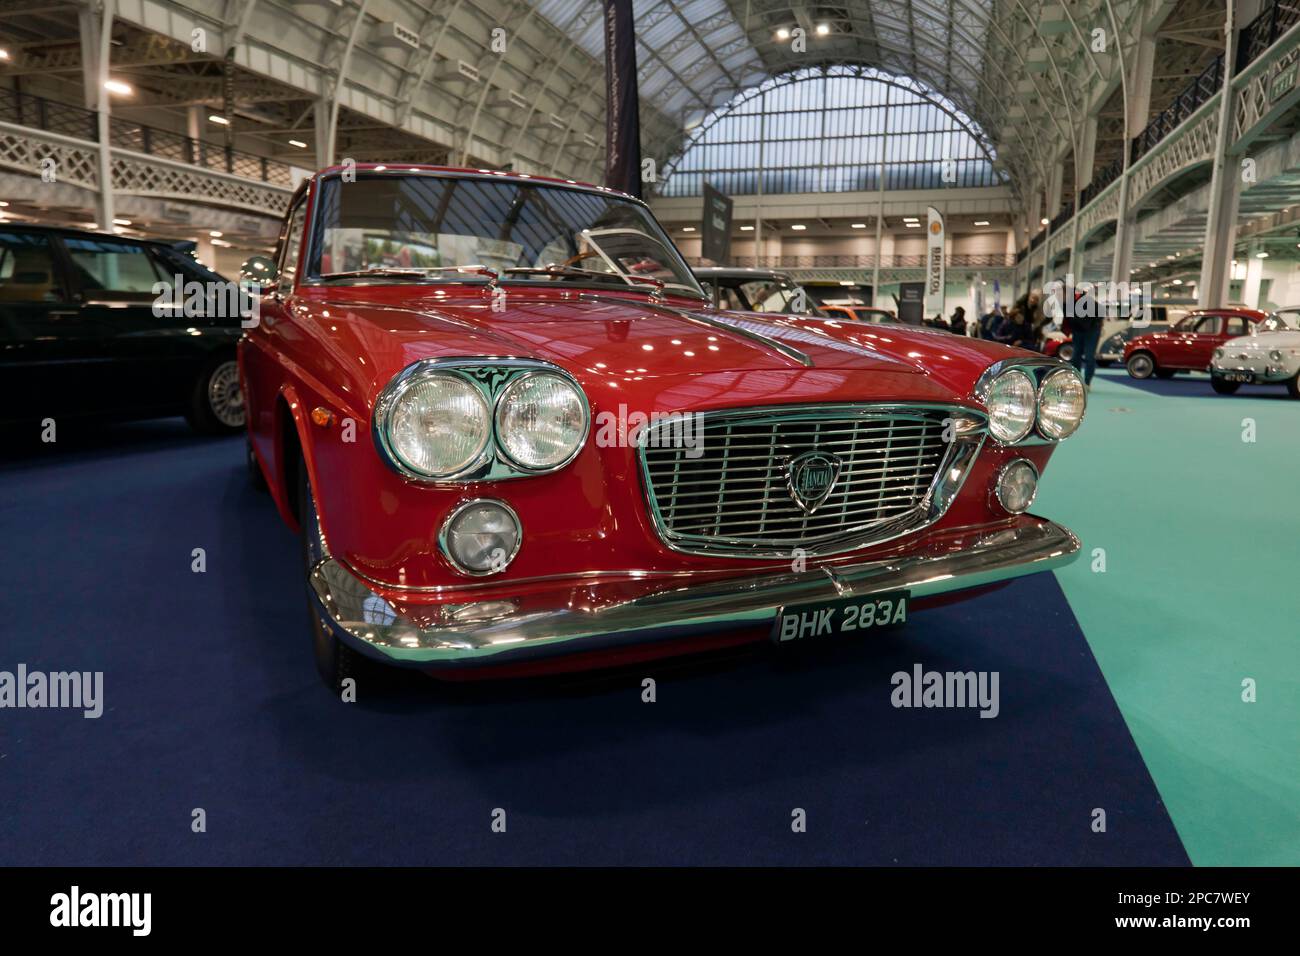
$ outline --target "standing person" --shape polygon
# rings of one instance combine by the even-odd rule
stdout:
[[[1065,321],[1065,329],[1071,336],[1073,343],[1073,352],[1070,362],[1084,379],[1086,389],[1090,390],[1091,383],[1096,369],[1096,353],[1098,348],[1103,321],[1103,317],[1097,314],[1095,309],[1080,308],[1080,313],[1067,317]],[[1076,298],[1076,307],[1080,304]]]
[[[950,322],[950,329],[955,334],[966,336],[966,323],[964,306],[957,306],[952,314]]]
[[[1030,350],[1037,350],[1032,326],[1027,317],[1017,308],[1013,307],[1008,314],[996,328],[992,338],[1004,344]]]

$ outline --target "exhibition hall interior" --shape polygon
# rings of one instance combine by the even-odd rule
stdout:
[[[1300,6],[1281,0],[0,0],[0,864],[7,866],[504,866],[1275,867],[1300,865],[1300,505]]]

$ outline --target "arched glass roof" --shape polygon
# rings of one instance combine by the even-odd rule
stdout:
[[[666,196],[699,195],[706,180],[727,194],[751,194],[758,191],[761,168],[763,193],[870,191],[879,188],[883,162],[886,189],[916,189],[955,186],[989,186],[1004,181],[993,167],[993,153],[979,127],[950,101],[917,81],[862,67],[810,68],[767,80],[709,115],[692,133],[680,156],[666,166],[660,193]]]

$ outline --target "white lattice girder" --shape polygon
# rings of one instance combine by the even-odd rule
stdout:
[[[1218,95],[1199,108],[1200,116],[1192,118],[1159,144],[1131,170],[1128,198],[1130,209],[1139,207],[1150,194],[1175,177],[1201,163],[1213,161],[1220,116]]]
[[[98,190],[98,149],[95,144],[62,135],[33,130],[12,124],[0,122],[0,166],[16,171],[40,177],[49,160],[54,160],[52,171],[56,181],[84,187],[93,190]]]

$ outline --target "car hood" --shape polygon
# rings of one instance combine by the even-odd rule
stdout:
[[[896,399],[911,401],[967,401],[976,376],[991,364],[1016,352],[1003,346],[936,331],[802,317],[730,312],[653,303],[644,297],[588,293],[542,294],[510,289],[507,307],[495,312],[486,295],[405,297],[400,304],[331,294],[304,303],[339,342],[336,354],[366,356],[372,395],[403,368],[419,360],[456,356],[521,356],[545,360],[569,370],[589,389],[618,391],[654,406],[693,407],[771,402]]]
[[[1280,349],[1289,349],[1300,348],[1300,331],[1277,331],[1275,332],[1265,332],[1249,336],[1242,336],[1228,340],[1222,347],[1226,354],[1237,352],[1257,353]]]

